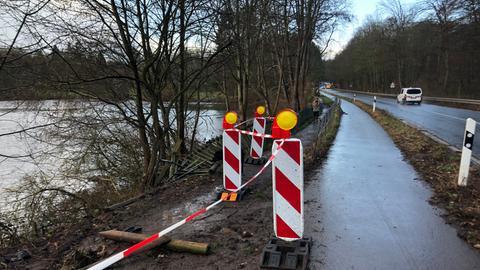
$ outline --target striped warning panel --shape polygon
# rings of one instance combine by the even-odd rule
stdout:
[[[304,224],[303,211],[303,148],[300,139],[286,139],[283,144],[272,164],[273,176],[273,202],[274,230],[277,237],[287,241],[294,241],[303,237]],[[272,152],[275,152],[281,142],[280,140],[274,140]]]
[[[241,163],[241,139],[240,132],[233,130],[224,130],[223,135],[223,178],[224,188],[230,191],[234,191],[241,186],[241,172],[242,168]]]
[[[251,158],[258,159],[262,157],[263,153],[264,137],[252,136],[250,154]],[[266,120],[264,117],[255,117],[253,121],[253,130],[252,130],[254,133],[265,134]]]

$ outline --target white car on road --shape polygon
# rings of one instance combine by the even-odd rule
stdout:
[[[410,88],[402,88],[399,95],[397,97],[397,102],[402,104],[409,103],[415,103],[420,104],[422,101],[422,89],[420,88],[408,87]]]

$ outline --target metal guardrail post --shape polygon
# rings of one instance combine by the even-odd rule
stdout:
[[[455,98],[441,97],[423,96],[423,100],[442,102],[447,102],[463,104],[467,104],[476,105],[480,106],[480,101],[479,99],[475,99]],[[356,94],[362,94],[372,96],[391,97],[396,98],[398,94],[391,94],[376,92],[365,92],[352,90],[340,89],[334,89],[338,91],[353,93],[354,95],[354,99],[355,101]]]

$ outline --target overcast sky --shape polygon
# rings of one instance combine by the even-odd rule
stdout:
[[[384,17],[381,11],[378,11],[378,7],[383,0],[350,0],[351,6],[351,13],[354,17],[351,23],[348,23],[338,29],[336,33],[333,36],[333,40],[330,44],[329,48],[327,51],[327,58],[332,58],[345,47],[350,40],[358,27],[362,26],[368,16],[378,17],[380,18]],[[14,31],[11,31],[11,18],[6,17],[5,14],[0,14],[0,36],[11,38]],[[410,0],[400,0],[403,5],[407,6],[420,1]],[[3,43],[0,41],[0,45],[6,45]]]

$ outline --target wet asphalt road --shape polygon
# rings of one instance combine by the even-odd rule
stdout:
[[[312,180],[305,188],[305,217],[306,235],[314,240],[309,269],[480,269],[480,254],[456,236],[455,229],[445,224],[443,219],[439,217],[440,211],[432,207],[427,201],[431,195],[430,189],[421,181],[413,168],[405,162],[399,150],[381,127],[364,112],[348,102],[342,102],[342,109],[349,114],[343,116],[340,129],[326,161],[314,173]]]
[[[465,130],[465,122],[468,117],[475,119],[477,122],[480,121],[480,111],[476,111],[461,109],[447,107],[423,103],[420,105],[406,105],[398,104],[395,99],[391,98],[377,97],[377,107],[387,111],[396,117],[423,129],[460,149],[462,147]],[[480,158],[480,138],[474,141],[473,153],[475,157]],[[373,96],[363,95],[356,94],[358,99],[368,104],[372,104],[373,100]],[[353,98],[353,93],[341,92],[333,90],[328,90],[333,93],[351,98]],[[477,124],[476,133],[480,135],[480,124]]]

